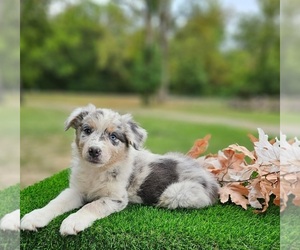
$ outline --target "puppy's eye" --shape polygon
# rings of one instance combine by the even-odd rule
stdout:
[[[88,127],[84,127],[86,128],[83,128],[83,132],[87,135],[90,135],[92,133],[92,129]]]
[[[113,133],[109,135],[109,139],[114,142],[118,140],[118,139],[114,133]]]

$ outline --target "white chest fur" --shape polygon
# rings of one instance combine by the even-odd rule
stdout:
[[[103,197],[123,197],[126,192],[126,188],[132,169],[130,164],[119,164],[115,166],[111,166],[108,168],[99,168],[86,163],[79,160],[80,161],[74,162],[71,170],[70,183],[70,187],[75,189],[79,191],[83,196],[86,201],[91,201]]]

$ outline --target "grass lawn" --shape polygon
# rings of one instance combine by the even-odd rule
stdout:
[[[198,98],[170,98],[167,102],[160,104],[155,103],[151,106],[143,109],[146,110],[153,110],[176,111],[199,115],[212,116],[219,116],[234,119],[241,119],[252,122],[267,124],[279,125],[280,121],[280,116],[279,112],[267,112],[263,110],[249,111],[233,109],[229,104],[230,100],[217,98],[206,98],[200,97]],[[81,94],[53,92],[31,92],[25,94],[25,105],[40,107],[47,109],[60,109],[60,110],[72,107],[82,106],[88,103],[94,103],[97,107],[110,108],[120,110],[130,110],[141,109],[141,103],[139,97],[134,95],[112,95],[90,94]]]
[[[20,187],[19,185],[15,185],[0,191],[0,219],[6,214],[11,212],[19,208],[20,206]],[[0,249],[7,250],[20,249],[20,233],[18,232],[0,231]]]
[[[46,109],[39,107],[30,107],[24,106],[21,110],[21,187],[24,187],[53,174],[69,166],[71,154],[71,149],[70,145],[74,136],[74,131],[71,130],[64,133],[64,123],[71,110]],[[248,133],[256,134],[255,128],[251,130],[241,128],[239,129],[220,124],[201,124],[177,120],[173,120],[156,117],[151,117],[140,115],[135,115],[134,118],[138,123],[148,131],[148,138],[145,145],[148,149],[156,153],[165,153],[169,151],[177,151],[185,153],[190,149],[196,139],[201,138],[208,134],[212,135],[207,153],[215,153],[231,144],[236,143],[243,145],[251,149],[253,147],[247,136]]]
[[[0,166],[0,190],[6,188],[19,182],[20,176],[19,171],[20,173],[20,109],[16,103],[18,99],[17,100],[15,96],[4,98],[3,102],[0,102]]]
[[[299,235],[300,229],[300,207],[292,204],[291,199],[290,200],[286,209],[280,215],[280,249],[285,250],[298,250],[300,245],[300,239]]]
[[[190,210],[184,209],[170,210],[138,205],[130,205],[124,210],[96,222],[89,228],[76,236],[61,237],[59,233],[60,224],[70,213],[62,215],[53,220],[48,226],[35,232],[21,232],[21,249],[69,249],[153,249],[239,249],[279,249],[280,230],[279,225],[280,220],[278,207],[272,205],[265,214],[256,214],[250,209],[246,211],[239,207],[229,203],[227,204],[220,204],[200,210]],[[68,170],[65,170],[56,175],[21,191],[21,210],[23,215],[36,208],[43,206],[68,185]]]

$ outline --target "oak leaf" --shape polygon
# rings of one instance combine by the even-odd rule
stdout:
[[[280,142],[276,137],[276,142],[272,144],[268,141],[268,135],[266,135],[262,129],[258,128],[259,137],[259,141],[253,143],[255,147],[254,147],[257,157],[256,163],[261,164],[269,164],[278,163],[280,160]]]
[[[228,147],[228,148],[236,151],[239,152],[243,153],[244,155],[249,157],[250,159],[254,161],[255,159],[256,161],[256,158],[254,154],[252,153],[254,152],[250,152],[246,147],[238,145],[239,144],[233,144],[229,146]]]
[[[231,201],[237,205],[239,205],[243,207],[246,210],[249,203],[248,199],[246,198],[249,193],[248,189],[238,183],[230,183],[226,185],[222,187],[221,187],[219,192],[220,194],[220,201],[223,203],[227,202],[229,199],[229,195],[231,200]]]

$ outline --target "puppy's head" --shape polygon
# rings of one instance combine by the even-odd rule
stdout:
[[[126,158],[128,153],[129,147],[132,147],[137,150],[141,148],[147,136],[146,131],[133,121],[131,116],[129,114],[123,115],[108,109],[98,109],[93,105],[91,104],[87,106],[75,109],[68,118],[65,124],[65,130],[67,130],[71,127],[76,130],[76,137],[75,141],[78,152],[82,159],[96,166],[100,167],[106,165],[111,165]]]

